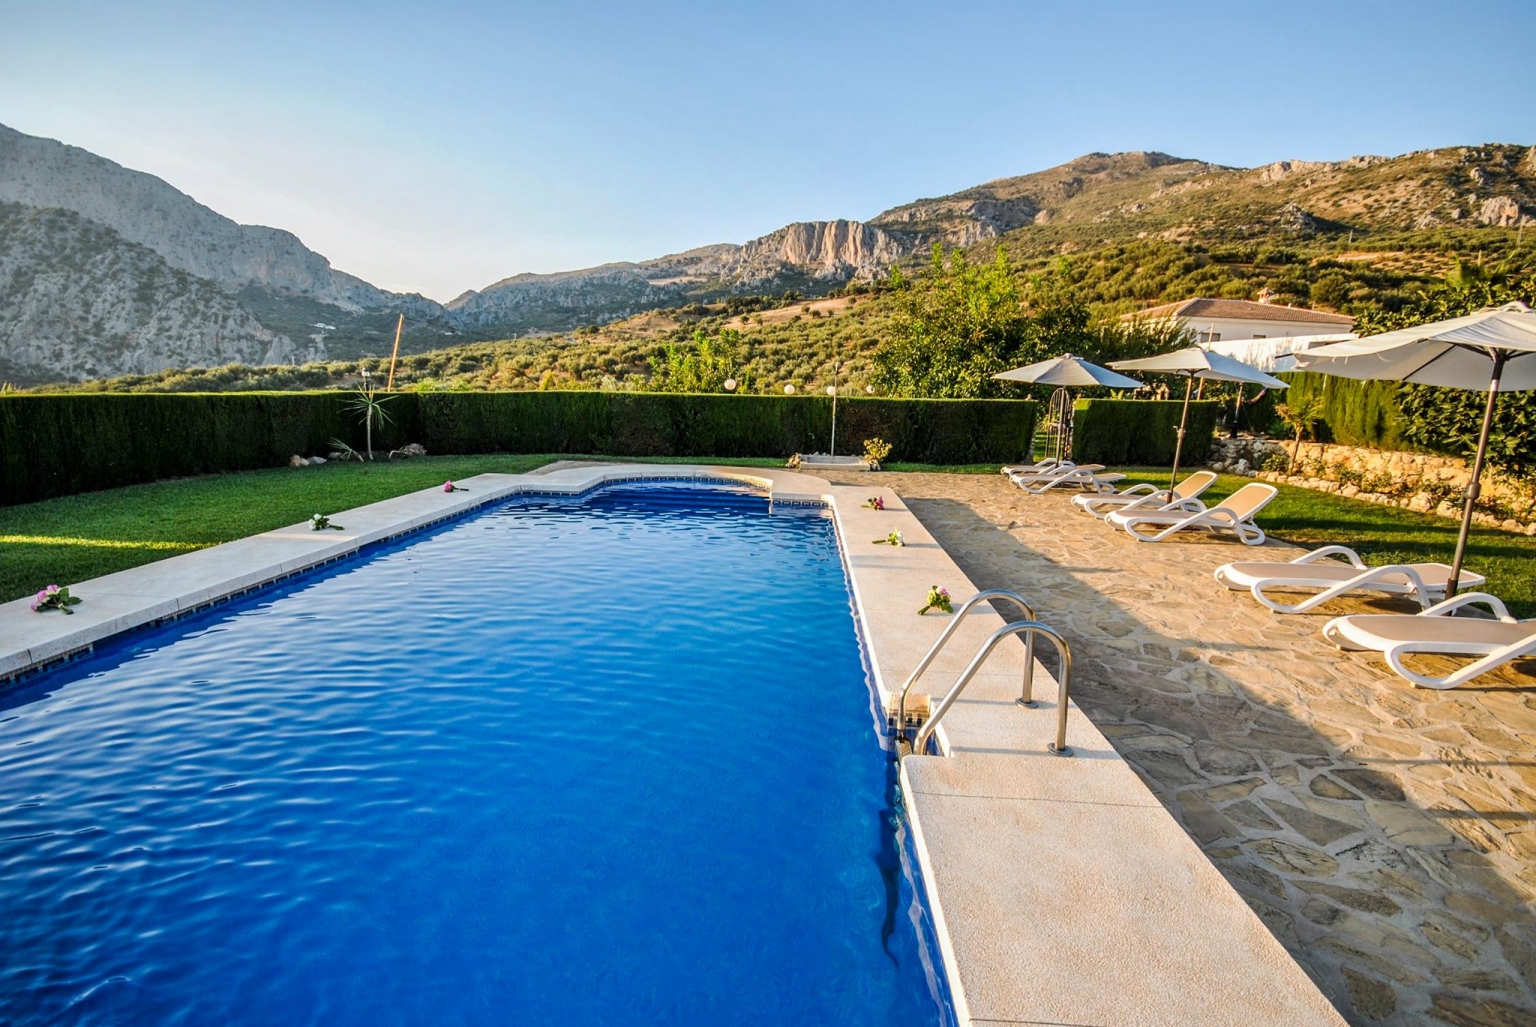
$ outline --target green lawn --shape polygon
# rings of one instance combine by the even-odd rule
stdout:
[[[1459,523],[1442,518],[1280,484],[1278,497],[1257,517],[1263,529],[1273,537],[1310,548],[1330,544],[1349,545],[1371,564],[1402,562],[1451,562]],[[1502,598],[1516,617],[1536,617],[1536,537],[1473,526],[1469,542],[1466,567],[1489,578],[1483,589]],[[1224,474],[1202,498],[1209,505],[1254,479]],[[1166,486],[1168,470],[1139,468],[1130,470],[1126,485],[1144,481]]]
[[[367,465],[335,463],[299,470],[285,468],[167,481],[0,508],[0,602],[28,595],[47,584],[78,581],[301,521],[316,512],[330,513],[482,472],[522,473],[562,457],[549,455],[428,457]],[[1347,543],[1373,562],[1450,560],[1457,528],[1452,521],[1282,485],[1279,496],[1259,518],[1270,535],[1305,546]],[[1474,528],[1467,566],[1489,576],[1487,590],[1501,596],[1518,616],[1536,616],[1536,538]],[[772,467],[783,463],[772,459],[656,459],[632,462],[709,463]],[[892,463],[889,470],[997,473],[994,465],[951,467]],[[1250,479],[1224,474],[1205,497],[1209,501],[1229,494]],[[1134,469],[1130,481],[1164,482],[1166,471]]]

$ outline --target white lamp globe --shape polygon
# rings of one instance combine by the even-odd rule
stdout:
[[[784,387],[784,393],[789,396],[795,392],[795,388],[793,384],[786,384]]]
[[[832,396],[836,394],[836,390],[835,386],[827,386],[825,391],[828,396]]]
[[[723,382],[724,389],[728,392],[732,392],[736,389],[738,382],[733,378],[728,378]]]

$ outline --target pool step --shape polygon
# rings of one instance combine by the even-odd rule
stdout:
[[[907,695],[904,721],[898,728],[898,720],[901,716],[900,706],[901,700],[899,695],[890,697],[886,711],[887,726],[896,740],[896,752],[898,760],[911,754],[912,750],[911,740],[931,715],[932,707],[931,697],[927,694],[912,692]]]

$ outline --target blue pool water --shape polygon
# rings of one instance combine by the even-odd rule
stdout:
[[[934,1024],[947,1017],[934,997],[894,836],[889,763],[881,750],[833,528],[823,512],[777,508],[738,489],[625,485],[580,500],[525,500],[492,509],[160,629],[139,633],[0,696],[0,1024]]]

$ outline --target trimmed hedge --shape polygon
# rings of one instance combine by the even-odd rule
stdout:
[[[166,478],[284,465],[292,454],[308,455],[330,451],[333,437],[361,449],[364,435],[356,415],[344,409],[351,394],[331,391],[302,393],[116,394],[25,395],[0,397],[0,505]],[[418,440],[432,453],[577,453],[640,456],[778,457],[825,449],[831,426],[830,398],[551,391],[396,393],[386,404],[393,423],[374,432],[375,452]],[[1009,400],[916,400],[860,398],[838,400],[838,451],[857,454],[864,439],[878,436],[893,444],[891,459],[946,464],[1010,462],[1027,455],[1037,410],[1033,402]]]
[[[1172,466],[1183,401],[1085,399],[1076,401],[1073,421],[1072,440],[1073,459],[1080,463],[1100,463],[1112,466]],[[1190,402],[1186,439],[1180,464],[1193,467],[1206,460],[1222,406],[1218,400]]]
[[[661,455],[680,456],[767,457],[825,450],[831,429],[831,402],[828,398],[598,392],[420,393],[425,444],[430,452],[600,453],[621,456]],[[997,400],[916,400],[859,398],[838,400],[838,451],[858,454],[865,438],[880,437],[893,445],[891,459],[942,464],[1008,462],[1026,453],[1037,409],[1032,402]]]
[[[1284,390],[1270,390],[1247,414],[1253,429],[1266,432],[1276,418],[1275,407],[1282,402],[1297,408],[1317,398],[1322,404],[1322,417],[1317,426],[1318,441],[1399,451],[1422,451],[1423,447],[1411,444],[1402,436],[1407,420],[1400,398],[1402,388],[1399,382],[1359,380],[1313,372],[1293,371],[1277,374],[1291,386]]]

